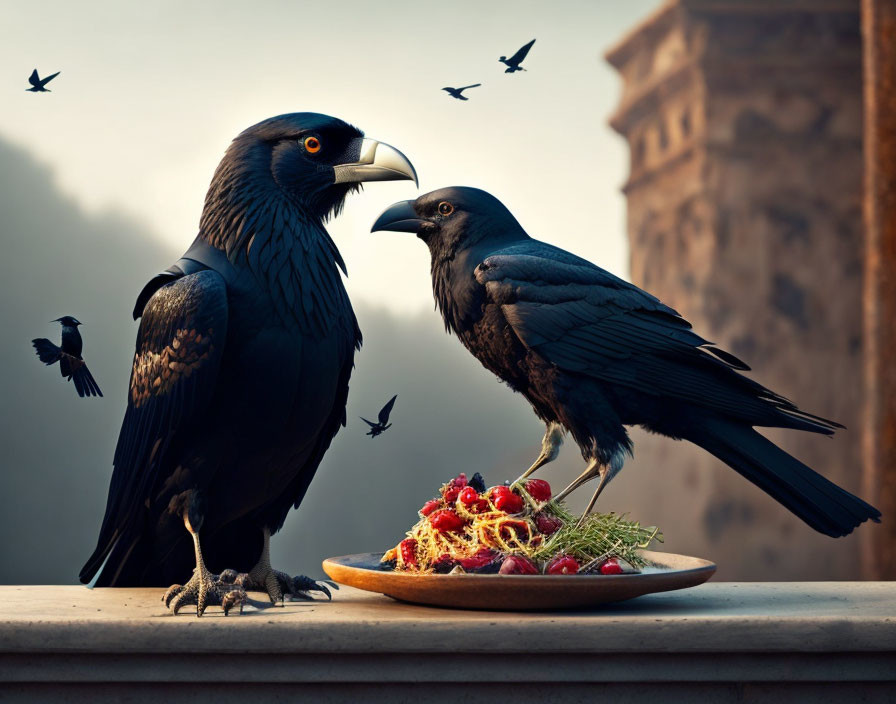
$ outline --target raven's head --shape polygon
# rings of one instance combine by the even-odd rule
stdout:
[[[496,198],[483,190],[469,187],[449,187],[426,193],[415,200],[401,201],[392,205],[381,214],[372,227],[372,232],[385,230],[414,233],[428,245],[434,262],[452,259],[461,251],[480,242],[498,243],[528,237],[511,212]]]
[[[200,228],[214,243],[225,245],[229,250],[241,236],[236,232],[223,232],[228,228],[236,231],[241,221],[257,216],[258,210],[277,211],[276,205],[284,200],[309,217],[323,221],[339,212],[348,193],[359,188],[362,182],[407,179],[417,181],[415,169],[403,154],[389,145],[365,138],[360,130],[337,118],[315,113],[293,113],[267,119],[245,130],[233,140],[217,169],[207,195]],[[250,223],[244,221],[242,230],[249,229]]]
[[[76,327],[82,325],[82,323],[72,316],[64,316],[50,322],[59,322],[65,327]]]

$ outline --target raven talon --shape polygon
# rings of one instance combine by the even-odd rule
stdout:
[[[243,606],[247,599],[246,592],[240,586],[222,579],[206,571],[196,571],[189,581],[184,585],[173,584],[163,595],[162,600],[175,616],[184,606],[196,605],[197,618],[203,615],[208,606],[216,605],[222,607],[226,616],[235,606],[239,606],[239,612],[243,613]]]

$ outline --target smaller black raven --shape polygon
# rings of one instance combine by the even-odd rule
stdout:
[[[61,348],[57,346],[45,338],[36,338],[31,341],[41,361],[49,366],[59,361],[61,376],[73,381],[79,396],[104,396],[82,358],[82,339],[77,328],[82,323],[72,316],[64,316],[51,322],[60,322],[62,326]]]
[[[512,73],[518,71],[525,71],[526,69],[522,68],[521,63],[526,57],[533,44],[535,43],[535,38],[522,47],[513,55],[509,59],[505,56],[499,57],[499,61],[507,65],[508,67],[505,71],[505,73]]]
[[[389,424],[389,417],[395,402],[397,395],[395,395],[386,403],[380,411],[378,417],[378,423],[374,423],[362,417],[360,418],[370,426],[370,430],[365,434],[375,437],[384,432],[393,424]]]
[[[459,88],[447,87],[442,88],[442,90],[448,92],[450,96],[456,99],[466,101],[469,99],[461,94],[462,92],[467,89],[481,86],[481,84],[473,84]]]
[[[581,475],[553,497],[555,502],[590,480],[600,479],[585,514],[589,513],[603,488],[621,469],[634,447],[625,427],[634,426],[699,445],[766,492],[817,531],[833,537],[845,536],[867,519],[879,522],[880,511],[821,476],[754,430],[756,426],[794,429],[829,435],[842,425],[798,409],[795,404],[740,373],[750,368],[740,360],[697,335],[683,317],[650,294],[571,253],[529,236],[507,208],[491,194],[471,187],[446,188],[389,207],[371,229],[415,233],[430,249],[433,292],[446,326],[481,363],[529,401],[546,426],[541,453],[520,480],[556,458],[566,430],[571,434],[587,464]]]
[[[55,73],[42,79],[38,75],[37,69],[34,69],[28,80],[32,87],[25,90],[29,92],[52,92],[44,86],[57,76],[58,76],[60,72]]]

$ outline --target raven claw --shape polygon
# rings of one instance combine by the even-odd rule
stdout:
[[[332,601],[332,595],[326,584],[337,590],[337,585],[326,580],[319,582],[305,576],[292,577],[285,573],[277,570],[269,569],[263,574],[259,572],[242,573],[235,576],[233,583],[246,591],[258,591],[267,593],[272,603],[285,601],[285,597],[289,596],[291,600],[300,600],[311,601],[315,599],[307,592],[319,591]],[[232,575],[227,574],[228,580]]]
[[[225,617],[235,606],[239,606],[239,612],[243,613],[243,606],[247,599],[246,591],[233,581],[224,578],[225,574],[229,577],[231,573],[236,574],[235,570],[227,570],[220,575],[215,575],[206,571],[202,572],[197,570],[189,581],[184,585],[173,584],[162,596],[162,602],[176,615],[183,606],[196,605],[197,617],[202,616],[208,606],[213,605],[220,605],[223,609]]]

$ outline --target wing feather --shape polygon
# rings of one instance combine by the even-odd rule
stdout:
[[[676,312],[651,295],[580,258],[534,239],[494,253],[477,266],[475,277],[485,288],[488,301],[500,305],[508,324],[523,344],[557,367],[653,395],[669,397],[725,413],[755,424],[773,425],[782,423],[783,415],[812,423],[816,419],[798,410],[791,402],[735,371],[749,369],[745,363],[694,333],[689,323]]]
[[[214,392],[227,333],[228,313],[226,288],[223,278],[212,270],[203,270],[162,285],[146,303],[138,333],[126,411],[114,457],[114,466],[105,515],[96,550],[81,572],[82,581],[89,581],[121,534],[125,533],[140,514],[156,483],[165,480],[163,459],[167,448],[178,434],[184,432],[205,413]]]

